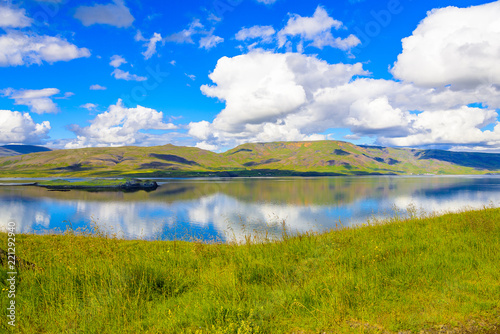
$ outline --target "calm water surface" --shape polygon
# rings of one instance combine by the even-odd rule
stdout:
[[[337,227],[339,221],[344,225],[362,224],[370,217],[386,217],[394,214],[394,209],[405,211],[411,205],[426,211],[455,211],[464,208],[477,208],[487,205],[500,206],[500,176],[439,176],[424,177],[378,176],[371,177],[279,178],[195,179],[157,179],[161,185],[156,191],[150,192],[141,191],[132,193],[116,192],[91,192],[74,190],[67,192],[49,191],[40,187],[0,185],[0,227],[4,228],[11,219],[17,223],[17,232],[31,232],[42,233],[53,230],[65,231],[69,227],[76,229],[94,225],[110,233],[116,232],[120,237],[136,239],[195,239],[224,241],[243,238],[247,233],[280,233],[280,223],[284,220],[289,228],[296,231],[320,231]],[[0,183],[25,182],[30,180],[13,180],[1,179]]]

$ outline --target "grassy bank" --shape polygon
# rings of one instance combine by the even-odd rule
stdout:
[[[148,180],[128,179],[91,179],[89,180],[72,182],[68,180],[60,179],[56,179],[56,180],[37,182],[36,185],[44,188],[60,190],[80,189],[87,190],[113,190],[111,189],[120,190],[138,190],[142,189],[147,190],[155,190],[158,186],[156,182]]]
[[[374,223],[355,229],[343,229],[327,233],[285,237],[282,242],[243,244],[211,244],[180,242],[125,241],[111,238],[73,235],[19,235],[16,239],[17,255],[44,269],[33,270],[21,269],[18,281],[16,301],[18,322],[14,332],[23,333],[327,333],[387,332],[435,330],[443,326],[495,333],[500,325],[500,208],[475,211],[406,220],[395,218],[382,224]],[[6,288],[6,268],[1,271],[1,287]],[[8,298],[3,294],[0,307],[6,312]],[[1,247],[6,249],[7,235],[1,234]],[[9,326],[5,318],[0,321],[3,331]]]

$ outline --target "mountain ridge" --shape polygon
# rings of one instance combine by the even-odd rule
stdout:
[[[348,142],[338,141],[311,141],[307,142],[286,142],[252,143],[243,144],[220,154],[193,147],[176,146],[171,144],[161,146],[145,147],[88,148],[42,152],[0,158],[0,174],[5,175],[76,176],[166,176],[221,176],[334,175],[400,175],[423,174],[480,174],[500,172],[500,154],[428,150],[372,146],[358,146]]]
[[[26,154],[40,152],[47,152],[52,150],[50,149],[45,147],[32,145],[2,145],[4,146],[0,146],[0,157],[11,156]]]

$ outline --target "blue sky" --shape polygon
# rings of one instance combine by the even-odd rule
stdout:
[[[329,139],[397,147],[426,147],[468,151],[500,152],[500,100],[500,2],[470,1],[363,0],[327,1],[250,0],[162,1],[117,0],[86,1],[58,0],[4,1],[0,3],[0,144],[37,144],[55,148],[74,148],[96,146],[163,145],[169,143],[220,151],[248,142],[311,140]]]

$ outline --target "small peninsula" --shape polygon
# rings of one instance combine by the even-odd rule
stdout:
[[[150,191],[158,189],[158,184],[154,181],[134,179],[95,179],[83,181],[72,182],[68,180],[57,179],[57,180],[38,182],[34,184],[34,185],[52,190],[81,190],[98,191],[109,190],[132,191],[143,190]]]

